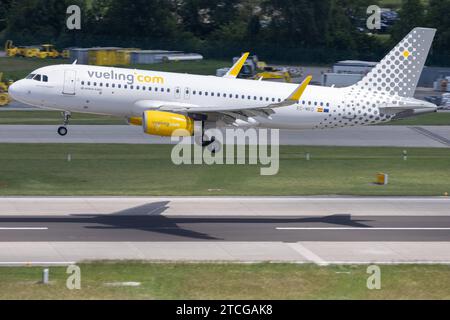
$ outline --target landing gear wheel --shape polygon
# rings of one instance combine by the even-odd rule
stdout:
[[[64,126],[60,126],[57,131],[60,136],[64,136],[66,135],[68,131],[66,127]]]
[[[57,131],[60,136],[64,136],[67,134],[68,130],[66,127],[69,123],[70,117],[71,117],[71,113],[66,111],[64,112],[62,112],[63,120],[63,126],[60,126]]]

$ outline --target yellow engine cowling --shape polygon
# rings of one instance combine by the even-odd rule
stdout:
[[[166,136],[193,136],[194,132],[194,120],[187,116],[179,114],[161,111],[144,111],[142,121],[143,128],[145,133],[153,135]],[[183,129],[184,131],[174,132],[179,129]]]

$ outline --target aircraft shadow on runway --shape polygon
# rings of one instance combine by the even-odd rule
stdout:
[[[321,224],[350,227],[370,227],[370,225],[364,224],[374,221],[361,218],[353,220],[351,214],[338,214],[326,216],[310,217],[306,216],[298,217],[281,216],[279,217],[264,217],[242,216],[231,217],[223,216],[164,216],[163,214],[169,207],[170,201],[158,201],[130,208],[109,214],[76,214],[68,216],[41,216],[36,217],[28,216],[0,217],[0,223],[37,223],[41,224],[62,223],[86,224],[83,228],[92,229],[105,230],[112,229],[133,229],[142,231],[155,232],[178,237],[201,240],[225,240],[219,237],[196,231],[187,229],[180,225],[186,224],[190,226],[202,224],[221,224],[225,227],[235,224],[239,225],[246,224],[266,224],[270,225],[295,227],[304,226],[308,224]]]

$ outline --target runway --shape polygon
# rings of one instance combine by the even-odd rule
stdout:
[[[450,263],[450,198],[438,197],[244,197],[219,198],[185,197],[173,198],[122,197],[84,198],[60,197],[50,198],[7,197],[0,199],[0,264],[55,262],[60,263],[87,260],[116,259],[204,261],[213,260],[255,262],[264,261],[311,262],[322,264],[335,263],[367,263],[375,261],[381,263]]]
[[[439,148],[450,147],[450,126],[422,126],[418,127],[400,126],[366,126],[319,130],[304,130],[300,131],[290,130],[280,130],[280,145],[339,146],[373,146],[410,147],[435,147]],[[63,137],[56,134],[57,126],[49,125],[0,125],[0,143],[110,143],[133,144],[171,144],[170,138],[153,136],[145,134],[140,127],[123,125],[70,125],[68,135]]]
[[[345,215],[289,217],[271,216],[266,217],[228,216],[203,217],[199,216],[174,216],[170,217],[160,216],[81,216],[66,217],[44,216],[39,217],[27,216],[0,217],[0,241],[101,241],[105,242],[156,241],[270,241],[288,242],[309,241],[450,241],[450,216],[409,217],[363,216],[354,217]]]

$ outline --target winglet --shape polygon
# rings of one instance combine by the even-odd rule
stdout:
[[[311,80],[312,80],[312,76],[310,75],[308,75],[303,81],[295,90],[286,100],[293,102],[295,102],[295,103],[299,101],[304,91],[308,85]]]
[[[245,52],[228,71],[223,77],[232,78],[236,78],[241,70],[243,66],[249,55],[249,52]]]

